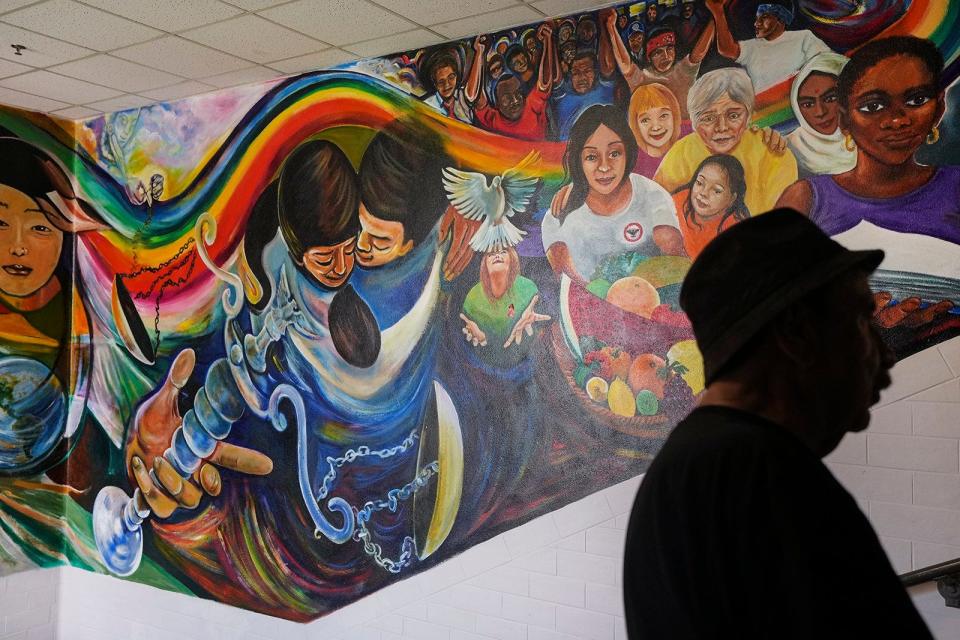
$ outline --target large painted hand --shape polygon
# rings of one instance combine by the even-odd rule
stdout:
[[[782,154],[786,149],[786,139],[776,130],[770,127],[765,127],[761,128],[756,125],[751,125],[751,131],[761,133],[764,145],[772,152],[778,154]]]
[[[892,295],[887,292],[876,292],[874,296],[876,310],[874,316],[874,321],[880,328],[887,329],[898,327],[906,327],[915,328],[930,324],[946,316],[954,307],[954,303],[946,299],[921,309],[921,298],[911,297],[892,304]]]
[[[530,303],[514,326],[507,340],[503,346],[504,350],[512,344],[521,344],[524,333],[528,336],[533,336],[534,330],[533,325],[537,322],[541,322],[551,320],[551,316],[535,312],[534,308],[539,300],[539,294],[535,295]]]
[[[439,238],[441,243],[451,236],[451,243],[444,262],[444,276],[446,280],[453,281],[468,266],[473,257],[474,252],[470,245],[470,240],[481,225],[481,221],[472,221],[457,213],[453,206],[447,208],[441,223]]]
[[[572,184],[567,184],[560,188],[553,197],[551,201],[550,212],[555,217],[560,217],[561,213],[568,203],[569,197],[572,190]]]
[[[464,322],[464,326],[462,329],[466,340],[474,346],[487,346],[487,338],[485,332],[483,332],[475,322],[462,313],[461,312],[460,317]]]
[[[186,349],[177,355],[163,384],[137,409],[127,443],[126,456],[128,473],[136,483],[154,514],[162,519],[168,517],[179,507],[196,508],[202,496],[201,486],[209,495],[218,495],[222,487],[221,475],[215,465],[254,475],[265,475],[272,471],[273,463],[268,456],[247,448],[220,442],[191,478],[182,478],[162,454],[170,447],[174,431],[181,425],[181,418],[177,405],[177,396],[192,374],[196,359],[193,349]]]

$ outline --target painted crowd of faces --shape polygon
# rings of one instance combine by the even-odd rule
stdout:
[[[788,11],[758,12],[752,1],[632,3],[348,66],[330,74],[309,74],[237,96],[232,118],[163,104],[143,111],[189,113],[197,135],[127,113],[87,122],[72,165],[49,132],[12,112],[1,112],[3,167],[0,182],[0,571],[65,563],[113,573],[89,517],[100,489],[117,484],[144,514],[144,556],[133,579],[296,620],[313,619],[515,526],[643,471],[672,426],[694,406],[703,386],[702,363],[678,298],[684,274],[704,246],[722,230],[777,206],[797,207],[845,245],[886,248],[889,257],[874,277],[877,325],[900,358],[960,334],[960,174],[944,150],[956,134],[945,88],[952,79],[931,43],[911,37],[853,41],[802,1]],[[388,95],[397,112],[371,126],[363,116],[298,131],[275,158],[250,141],[286,117],[282,104],[297,92],[349,85],[362,106]],[[152,209],[208,198],[224,167],[260,166],[217,224],[186,232],[162,262],[153,258],[175,225]],[[240,408],[192,478],[182,479],[171,462],[184,414],[212,416],[209,399]],[[844,32],[876,34],[908,17],[909,10],[878,1]],[[195,181],[170,194],[151,175],[165,161],[168,181],[177,176],[175,149],[196,149]],[[301,403],[304,429],[289,415],[269,428],[267,398],[279,390]],[[216,372],[232,367],[251,371],[249,388],[219,382]],[[352,516],[353,535],[336,536],[337,518],[330,492]],[[138,154],[156,158],[132,178],[127,161]],[[131,247],[132,265],[108,269],[123,246]],[[467,140],[486,150],[487,160],[471,160]],[[491,171],[497,153],[517,160]],[[169,147],[131,148],[149,139]],[[97,202],[94,191],[126,201]],[[67,166],[91,166],[73,177]],[[182,214],[192,224],[203,211]]]

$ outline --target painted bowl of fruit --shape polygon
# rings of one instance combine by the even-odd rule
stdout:
[[[677,305],[680,284],[690,264],[687,258],[663,256],[626,264],[626,271],[621,260],[611,279],[598,277],[585,285],[561,275],[559,323],[554,328],[553,343],[554,354],[575,395],[588,410],[613,428],[632,435],[651,436],[671,426],[692,409],[703,386],[703,367],[689,321]]]

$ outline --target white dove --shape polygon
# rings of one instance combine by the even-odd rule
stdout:
[[[488,186],[486,174],[462,171],[448,167],[443,170],[443,182],[450,201],[459,213],[470,221],[482,221],[481,225],[470,240],[470,245],[473,250],[484,253],[518,245],[525,233],[512,224],[509,218],[518,212],[524,211],[529,205],[539,183],[539,178],[522,175],[524,170],[538,162],[540,158],[538,151],[531,151],[519,164],[500,175],[492,177]]]

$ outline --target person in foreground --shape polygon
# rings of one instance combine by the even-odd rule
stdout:
[[[828,237],[803,215],[790,209],[778,209],[735,225],[710,242],[692,265],[679,299],[691,322],[703,357],[707,386],[699,407],[674,429],[643,480],[628,524],[624,576],[626,618],[629,638],[812,638],[855,637],[932,638],[900,583],[866,517],[821,461],[846,434],[867,428],[870,408],[889,384],[893,358],[872,327],[874,301],[866,278],[883,259],[883,251],[849,251]]]

